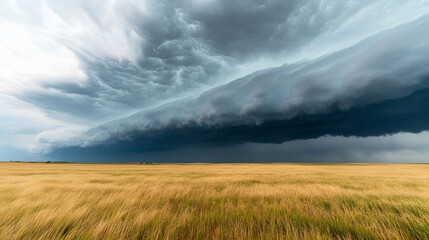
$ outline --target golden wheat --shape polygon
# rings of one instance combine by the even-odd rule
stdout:
[[[0,239],[429,239],[429,165],[351,164],[155,164],[151,165],[131,164],[68,164],[24,163],[0,163]]]

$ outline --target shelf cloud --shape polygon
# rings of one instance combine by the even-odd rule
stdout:
[[[0,104],[6,111],[0,115],[5,136],[0,145],[5,148],[19,148],[53,158],[80,161],[102,160],[111,157],[110,161],[133,158],[167,159],[167,153],[181,154],[181,161],[192,161],[210,152],[227,150],[236,157],[250,146],[263,152],[282,148],[276,159],[280,161],[283,154],[294,152],[294,161],[318,161],[306,154],[298,154],[289,146],[312,146],[323,141],[332,142],[348,139],[342,149],[326,148],[341,153],[345,161],[354,161],[352,156],[364,156],[354,153],[368,151],[359,143],[378,138],[396,142],[403,132],[420,139],[429,128],[427,109],[429,98],[429,14],[427,1],[280,1],[230,1],[216,0],[194,1],[77,1],[73,2],[41,0],[28,5],[22,2],[6,1],[2,3],[0,31],[5,35],[1,49],[3,66]],[[9,144],[6,138],[25,139],[25,144]],[[34,119],[24,125],[15,125],[16,119]],[[379,150],[388,152],[393,151],[384,144]]]

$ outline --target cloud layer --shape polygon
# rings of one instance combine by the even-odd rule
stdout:
[[[55,154],[61,159],[61,153],[72,149],[76,153],[108,148],[123,154],[128,151],[140,153],[193,146],[232,146],[251,143],[278,143],[298,139],[316,138],[327,134],[346,136],[376,136],[404,131],[419,132],[427,129],[425,125],[426,117],[422,110],[425,106],[428,71],[428,21],[429,5],[426,0],[332,1],[305,0],[301,1],[228,1],[224,0],[142,1],[68,1],[39,0],[31,2],[6,0],[0,3],[0,79],[0,105],[5,111],[0,112],[0,130],[5,133],[0,140],[0,148],[31,148],[34,152]]]
[[[429,25],[429,16],[378,34],[349,48],[315,60],[260,71],[208,91],[197,97],[174,102],[102,125],[65,141],[54,141],[61,147],[92,147],[101,145],[107,148],[116,148],[120,151],[157,151],[192,145],[231,145],[250,142],[263,143],[279,143],[290,140],[316,138],[326,135],[349,136],[376,136],[401,132],[420,132],[429,129],[429,115],[425,111],[429,97],[429,69],[426,64],[429,60],[429,35],[425,30]],[[49,140],[42,137],[39,142],[49,146]]]

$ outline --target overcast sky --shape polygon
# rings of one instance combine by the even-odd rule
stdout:
[[[36,160],[116,162],[138,161],[187,162],[241,162],[280,161],[303,162],[429,162],[429,0],[335,0],[269,0],[265,1],[197,0],[170,1],[120,0],[31,0],[2,0],[0,6],[0,160]]]

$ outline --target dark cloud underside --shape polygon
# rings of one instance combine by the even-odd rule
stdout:
[[[258,125],[246,125],[218,127],[187,126],[182,128],[172,127],[167,127],[161,130],[146,131],[142,134],[128,135],[129,140],[117,139],[111,139],[101,145],[87,148],[75,147],[62,148],[51,153],[50,156],[63,156],[67,153],[73,153],[70,158],[75,161],[81,158],[99,156],[100,158],[112,156],[126,156],[131,154],[162,151],[188,147],[202,148],[211,147],[228,147],[249,142],[254,143],[282,143],[286,141],[301,139],[312,139],[327,135],[336,136],[357,136],[361,137],[378,136],[403,132],[418,133],[429,129],[429,112],[425,110],[429,109],[429,87],[400,99],[390,100],[362,107],[353,108],[348,111],[333,110],[332,113],[315,116],[301,115],[292,120],[268,122]]]

